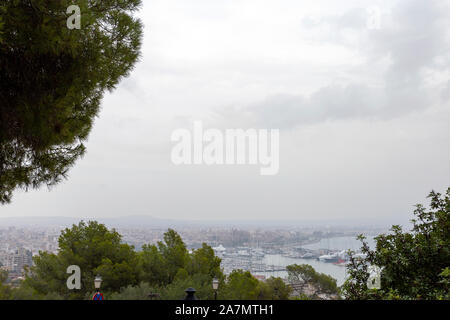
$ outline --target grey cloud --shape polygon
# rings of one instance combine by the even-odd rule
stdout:
[[[442,90],[441,96],[443,101],[448,102],[446,101],[450,101],[450,79],[447,83],[446,87]]]
[[[357,29],[361,29],[366,27],[367,17],[367,10],[364,8],[356,8],[349,10],[342,14],[338,15],[331,15],[322,17],[318,17],[308,16],[304,17],[301,22],[301,26],[305,28],[312,29],[320,27],[325,27],[329,26],[335,28],[339,28],[337,30],[346,28]]]
[[[392,12],[392,21],[378,30],[366,32],[366,45],[363,51],[367,57],[368,65],[364,66],[367,73],[377,66],[370,63],[389,57],[390,64],[382,80],[382,86],[377,86],[355,82],[345,85],[329,85],[318,90],[310,96],[281,94],[268,97],[262,101],[245,108],[245,119],[254,125],[284,128],[294,127],[298,125],[326,121],[356,118],[379,119],[387,119],[404,115],[428,107],[439,101],[435,99],[438,88],[431,88],[424,85],[423,71],[427,69],[441,70],[450,68],[449,62],[443,66],[436,63],[437,58],[448,56],[449,40],[449,28],[442,28],[449,25],[448,12],[440,1],[406,0],[400,2]],[[346,27],[360,28],[366,16],[366,11],[361,9],[353,9],[342,15],[326,19],[327,23],[339,29]],[[232,116],[232,109],[221,113],[226,117]],[[308,25],[315,25],[310,20]],[[241,113],[242,109],[235,112]]]
[[[424,67],[435,68],[436,58],[448,55],[449,43],[449,16],[450,8],[447,2],[433,0],[415,0],[413,1],[402,1],[399,6],[395,7],[392,16],[393,20],[392,25],[373,33],[373,40],[369,48],[380,55],[384,55],[389,54],[392,64],[386,79],[395,83],[416,85],[420,80],[420,74]]]
[[[275,128],[291,128],[303,124],[311,124],[331,120],[341,120],[357,118],[374,119],[386,119],[400,116],[421,108],[429,103],[424,92],[409,90],[397,91],[386,89],[378,89],[360,85],[351,85],[347,86],[331,86],[322,88],[309,97],[298,95],[281,94],[272,96],[247,108],[243,116],[240,110],[229,110],[221,113],[223,117],[231,118],[235,112],[241,116],[240,121],[245,121],[255,126],[261,126]]]

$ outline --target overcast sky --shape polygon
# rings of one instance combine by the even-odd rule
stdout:
[[[140,15],[145,25],[145,35],[141,60],[132,74],[103,100],[101,113],[87,143],[88,153],[70,172],[69,179],[53,189],[16,193],[10,205],[0,207],[0,216],[47,216],[108,217],[138,215],[178,219],[299,219],[387,219],[412,218],[413,204],[423,202],[430,190],[444,191],[450,182],[450,0],[355,1],[313,0],[145,0]],[[280,170],[277,176],[260,176],[258,166],[174,166],[170,160],[172,130],[179,128],[191,129],[193,120],[201,120],[206,128],[280,128]]]

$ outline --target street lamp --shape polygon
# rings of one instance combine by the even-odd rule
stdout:
[[[99,275],[97,275],[94,280],[94,285],[97,292],[98,292],[101,286],[102,280],[101,276]]]
[[[102,283],[102,279],[100,275],[97,275],[94,280],[94,284],[96,291],[96,292],[93,297],[92,300],[104,300],[104,296],[103,295],[100,291],[101,283]]]
[[[212,282],[212,284],[214,292],[214,299],[217,300],[217,292],[219,285],[219,280],[216,278],[214,278]]]

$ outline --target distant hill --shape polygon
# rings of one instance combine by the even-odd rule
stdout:
[[[112,218],[99,218],[87,217],[83,218],[67,217],[63,217],[59,216],[55,217],[44,217],[8,217],[0,218],[0,226],[33,227],[68,227],[74,224],[78,224],[82,220],[86,221],[93,220],[103,223],[109,227],[147,227],[164,228],[173,225],[177,225],[184,224],[181,222],[174,221],[163,219],[159,219],[148,216],[135,216]]]
[[[365,227],[369,228],[374,227],[388,228],[393,224],[407,224],[408,221],[385,221],[372,219],[370,220],[360,220],[338,219],[317,221],[311,220],[302,221],[298,220],[286,220],[282,221],[270,220],[241,220],[237,221],[227,220],[180,220],[155,218],[151,216],[143,215],[133,215],[114,218],[102,218],[86,217],[82,218],[57,216],[53,217],[38,216],[34,217],[0,217],[0,227],[16,226],[17,227],[68,227],[82,220],[88,221],[93,220],[103,223],[109,227],[122,228],[126,227],[131,228],[145,227],[144,228],[194,227],[204,226],[229,227],[241,228],[246,227],[279,228],[306,227]]]

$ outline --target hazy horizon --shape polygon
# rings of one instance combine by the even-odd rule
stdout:
[[[163,227],[163,228],[184,226],[188,227],[192,226],[197,227],[249,227],[276,228],[280,227],[305,228],[315,227],[319,228],[338,228],[342,227],[355,228],[364,227],[383,228],[387,229],[394,225],[400,225],[406,227],[410,226],[410,219],[404,220],[384,219],[368,218],[356,220],[352,219],[327,219],[323,220],[305,219],[285,219],[281,220],[273,219],[258,219],[254,220],[248,219],[191,219],[187,218],[183,219],[173,219],[156,217],[149,215],[143,215],[103,216],[104,217],[86,215],[82,217],[62,216],[18,216],[0,217],[0,227],[44,226],[65,225],[71,225],[80,221],[97,221],[104,223],[110,227],[114,225],[141,227]]]

